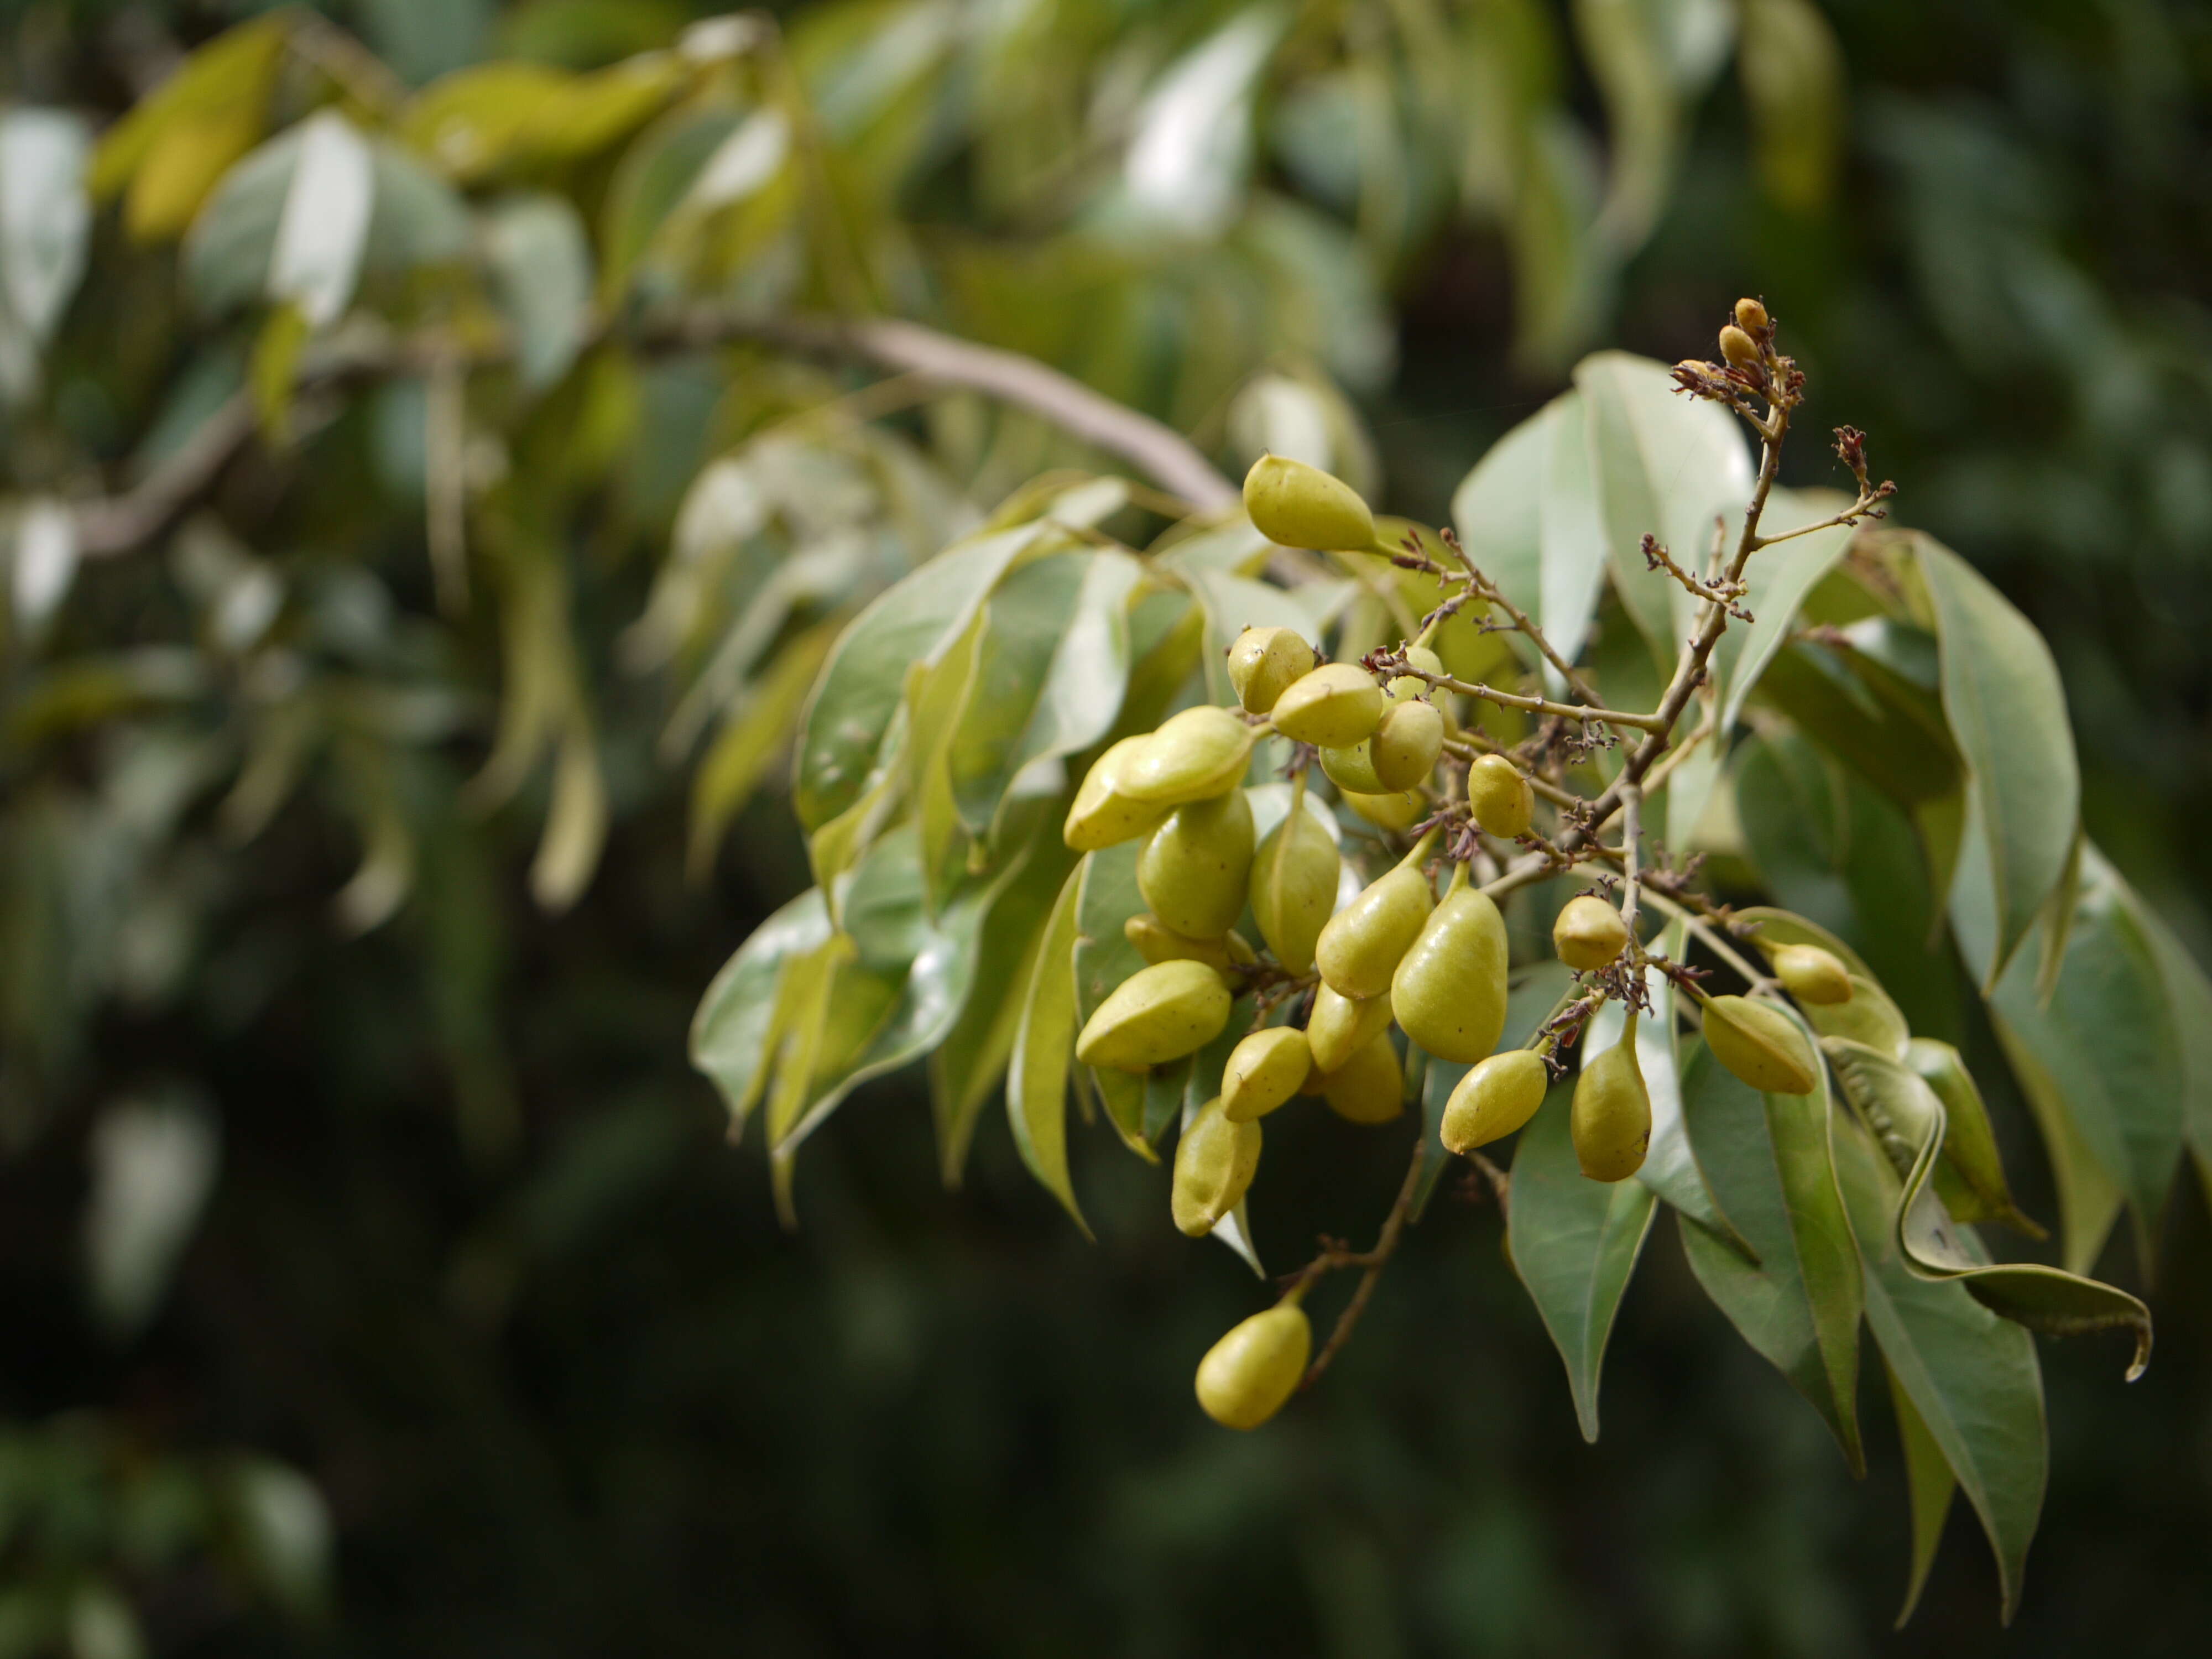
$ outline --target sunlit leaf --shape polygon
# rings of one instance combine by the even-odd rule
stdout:
[[[1020,1021],[1012,1048],[1006,1086],[1007,1108],[1017,1148],[1030,1171],[1062,1203],[1079,1227],[1089,1232],[1073,1191],[1066,1157],[1066,1096],[1079,1023],[1073,967],[1079,897],[1084,872],[1071,871],[1054,903],[1022,989]]]

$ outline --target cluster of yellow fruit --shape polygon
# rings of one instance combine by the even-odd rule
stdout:
[[[1274,1006],[1308,1008],[1304,1024],[1258,1024],[1226,1056],[1220,1091],[1182,1129],[1174,1162],[1170,1209],[1178,1228],[1195,1237],[1211,1231],[1243,1201],[1260,1162],[1263,1119],[1303,1092],[1358,1124],[1389,1122],[1403,1110],[1404,1074],[1392,1027],[1433,1058],[1471,1067],[1449,1096],[1440,1131],[1447,1148],[1467,1153],[1521,1129],[1545,1102],[1557,1031],[1540,1030],[1529,1047],[1495,1054],[1507,1016],[1509,951],[1504,917],[1456,860],[1439,899],[1429,866],[1444,830],[1466,822],[1506,842],[1531,834],[1536,799],[1532,782],[1505,754],[1461,750],[1465,802],[1442,807],[1425,787],[1458,731],[1448,699],[1432,688],[1443,664],[1419,642],[1404,647],[1402,663],[1421,672],[1381,677],[1354,663],[1324,663],[1293,629],[1248,629],[1229,649],[1228,675],[1241,707],[1194,706],[1105,750],[1083,780],[1063,825],[1066,845],[1085,853],[1142,840],[1135,873],[1147,911],[1129,919],[1124,932],[1147,963],[1101,1001],[1077,1037],[1077,1059],[1089,1066],[1140,1074],[1197,1053],[1226,1030],[1238,994],[1262,984],[1279,988]],[[1421,830],[1404,859],[1338,908],[1340,862],[1335,839],[1304,804],[1305,771],[1295,770],[1291,810],[1261,838],[1243,787],[1255,743],[1270,732],[1305,746],[1350,808],[1386,831]],[[1222,1338],[1199,1369],[1198,1397],[1216,1420],[1245,1429],[1267,1420],[1298,1386],[1311,1341],[1296,1291]],[[1650,1102],[1636,1059],[1632,1011],[1623,1041],[1584,1066],[1571,1104],[1571,1134],[1584,1175],[1611,1182],[1640,1168],[1651,1128]],[[1366,503],[1338,480],[1298,463],[1267,457],[1246,481],[1246,501],[1255,525],[1286,545],[1377,551]],[[1715,1056],[1756,1088],[1803,1094],[1815,1087],[1817,1060],[1790,1018],[1764,1003],[1695,994]],[[1610,970],[1631,948],[1631,931],[1613,903],[1587,893],[1564,906],[1553,933],[1559,957],[1586,975]],[[1778,953],[1777,976],[1808,1001],[1850,994],[1844,967],[1826,953],[1792,945]],[[1267,955],[1235,930],[1248,908]]]

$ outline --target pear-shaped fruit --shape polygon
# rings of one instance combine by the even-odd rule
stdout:
[[[1703,1035],[1716,1059],[1741,1080],[1763,1092],[1808,1096],[1817,1085],[1819,1062],[1800,1027],[1783,1011],[1736,994],[1709,999],[1703,1006]]]
[[[1343,481],[1305,463],[1271,454],[1262,456],[1249,471],[1243,485],[1244,505],[1254,525],[1265,536],[1281,545],[1323,550],[1370,551],[1376,545],[1374,521],[1367,503]]]
[[[1593,971],[1611,965],[1628,943],[1628,931],[1618,911],[1604,899],[1585,894],[1570,900],[1561,909],[1553,927],[1554,947],[1560,960],[1578,971]]]
[[[1345,790],[1342,801],[1365,821],[1386,830],[1402,831],[1413,826],[1430,813],[1431,806],[1425,797],[1417,789],[1379,796]]]
[[[1233,969],[1251,967],[1257,963],[1256,954],[1243,936],[1233,932],[1212,939],[1192,939],[1169,928],[1149,912],[1126,918],[1123,927],[1124,936],[1152,965],[1180,959],[1203,963],[1225,974]]]
[[[1259,1427],[1276,1413],[1297,1389],[1304,1375],[1311,1347],[1310,1323],[1302,1307],[1287,1301],[1240,1322],[1222,1337],[1200,1362],[1195,1380],[1196,1397],[1207,1415],[1225,1427],[1247,1431]]]
[[[1182,711],[1164,722],[1123,767],[1114,782],[1117,792],[1133,800],[1171,805],[1220,796],[1242,782],[1256,730],[1228,709],[1204,705]]]
[[[1414,787],[1428,778],[1440,755],[1445,734],[1445,717],[1431,702],[1407,700],[1388,709],[1373,738],[1369,740],[1371,770],[1385,793]]]
[[[1336,1070],[1322,1075],[1321,1096],[1333,1111],[1350,1121],[1364,1125],[1381,1124],[1395,1119],[1403,1109],[1403,1070],[1396,1048],[1386,1032],[1373,1038]]]
[[[1316,666],[1313,648],[1292,629],[1279,627],[1246,629],[1231,647],[1227,660],[1227,673],[1243,706],[1252,714],[1269,714],[1283,691]]]
[[[1109,748],[1095,761],[1079,787],[1065,821],[1062,837],[1068,847],[1079,852],[1092,852],[1152,833],[1170,809],[1162,803],[1138,800],[1120,791],[1119,781],[1124,769],[1135,760],[1152,740],[1152,734],[1122,739]]]
[[[1334,909],[1339,884],[1340,855],[1329,833],[1299,801],[1261,842],[1252,862],[1249,900],[1262,938],[1282,967],[1297,975],[1309,971],[1314,965],[1316,945]]]
[[[1170,1206],[1176,1226],[1188,1236],[1203,1237],[1242,1200],[1254,1177],[1261,1151],[1261,1129],[1257,1121],[1228,1120],[1218,1097],[1200,1109],[1182,1132],[1174,1159]]]
[[[1370,884],[1345,908],[1330,918],[1316,942],[1315,959],[1324,981],[1341,995],[1356,1000],[1381,996],[1389,990],[1393,974],[1430,915],[1434,903],[1429,878],[1418,866],[1401,865]]]
[[[1194,1052],[1218,1036],[1227,1024],[1233,997],[1218,972],[1203,963],[1170,960],[1138,970],[1107,997],[1087,1021],[1077,1041],[1077,1056],[1085,1065],[1139,1073]]]
[[[1777,979],[1801,1003],[1825,1006],[1848,1003],[1853,995],[1849,969],[1834,954],[1820,947],[1791,943],[1774,949],[1771,957]]]
[[[1388,793],[1375,770],[1371,753],[1372,738],[1349,746],[1321,748],[1317,752],[1323,772],[1342,793],[1373,795]]]
[[[1551,1078],[1543,1057],[1528,1049],[1518,1049],[1489,1056],[1468,1071],[1449,1097],[1440,1127],[1441,1139],[1449,1151],[1463,1155],[1521,1129],[1544,1103]]]
[[[1630,1013],[1620,1042],[1585,1062],[1571,1099],[1571,1134],[1583,1174],[1590,1179],[1611,1182],[1633,1176],[1644,1162],[1651,1129],[1651,1104],[1635,1053],[1637,1015]]]
[[[1317,989],[1305,1030],[1313,1066],[1323,1074],[1338,1071],[1377,1036],[1388,1030],[1392,1020],[1390,1000],[1381,996],[1358,1001],[1345,999],[1325,983]]]
[[[1394,971],[1389,1000],[1395,1018],[1412,1041],[1434,1057],[1455,1063],[1471,1063],[1492,1054],[1502,1033],[1507,1005],[1508,939],[1504,919],[1495,902],[1455,876],[1455,885],[1430,916]]]
[[[1231,1053],[1224,1068],[1222,1103],[1224,1115],[1232,1122],[1255,1121],[1276,1109],[1297,1094],[1311,1068],[1311,1055],[1306,1033],[1294,1027],[1280,1026],[1259,1030],[1243,1039]]]
[[[1372,736],[1379,725],[1386,703],[1383,691],[1366,671],[1352,663],[1331,663],[1312,670],[1287,688],[1278,699],[1269,714],[1275,729],[1286,738],[1326,748],[1352,746]]]
[[[1226,933],[1244,909],[1255,848],[1254,822],[1243,790],[1234,789],[1212,799],[1188,802],[1176,808],[1155,831],[1138,859],[1137,883],[1152,914],[1171,930],[1189,938],[1218,938]]]
[[[1487,753],[1471,763],[1468,781],[1468,801],[1478,826],[1486,833],[1508,841],[1529,832],[1533,821],[1534,797],[1529,780],[1504,756]]]

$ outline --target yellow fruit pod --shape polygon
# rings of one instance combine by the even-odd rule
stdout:
[[[1350,663],[1333,663],[1314,669],[1284,690],[1269,714],[1275,729],[1285,737],[1324,748],[1350,747],[1374,735],[1387,704],[1384,693],[1365,670]]]
[[[1380,996],[1359,1001],[1345,999],[1325,983],[1317,989],[1305,1030],[1312,1066],[1323,1075],[1337,1072],[1377,1036],[1388,1030],[1393,1018],[1390,999]]]
[[[1077,1056],[1085,1065],[1139,1073],[1195,1051],[1217,1036],[1226,1026],[1233,1000],[1219,973],[1203,963],[1178,960],[1151,965],[1133,974],[1104,1000],[1085,1024],[1077,1041]]]
[[[1771,947],[1769,953],[1777,980],[1800,1002],[1825,1007],[1850,1002],[1853,994],[1850,975],[1845,964],[1831,952],[1820,947],[1798,943]]]
[[[1628,942],[1628,931],[1615,907],[1600,897],[1585,894],[1570,900],[1561,909],[1553,927],[1554,948],[1560,960],[1577,970],[1586,972],[1604,969],[1616,960]]]
[[[1257,732],[1231,711],[1208,704],[1182,711],[1166,720],[1121,769],[1113,787],[1128,799],[1168,806],[1221,796],[1241,784]]]
[[[1315,961],[1325,982],[1343,996],[1358,1000],[1385,995],[1399,963],[1419,933],[1435,905],[1429,878],[1419,867],[1401,865],[1369,885],[1350,904],[1328,920],[1316,944]]]
[[[1425,796],[1418,790],[1377,795],[1342,791],[1342,801],[1364,820],[1388,831],[1403,831],[1428,816],[1431,807]]]
[[[1124,936],[1152,965],[1180,959],[1203,963],[1223,973],[1255,964],[1257,958],[1249,944],[1236,933],[1210,939],[1194,939],[1173,931],[1148,912],[1127,918],[1123,925]]]
[[[1170,1207],[1178,1230],[1192,1237],[1204,1237],[1242,1200],[1254,1177],[1261,1151],[1262,1132],[1257,1121],[1228,1120],[1222,1100],[1217,1097],[1194,1116],[1181,1135],[1174,1160]]]
[[[1533,823],[1534,796],[1529,780],[1505,756],[1486,753],[1471,763],[1468,779],[1468,799],[1478,826],[1486,833],[1509,841],[1528,833]]]
[[[1440,1127],[1442,1143],[1452,1152],[1464,1155],[1522,1128],[1545,1101],[1551,1078],[1543,1057],[1530,1050],[1522,1049],[1492,1055],[1472,1066],[1449,1096]]]
[[[1271,454],[1262,456],[1248,472],[1242,494],[1252,524],[1271,540],[1282,545],[1325,551],[1368,552],[1376,549],[1374,520],[1368,504],[1342,480],[1305,463]]]
[[[1802,1031],[1789,1016],[1779,1010],[1735,994],[1708,999],[1702,1006],[1705,1040],[1717,1060],[1741,1080],[1763,1092],[1808,1096],[1817,1085],[1820,1064]]]
[[[1431,914],[1394,971],[1389,1000],[1396,1021],[1412,1041],[1434,1057],[1455,1063],[1471,1063],[1492,1054],[1503,1031],[1507,1004],[1508,937],[1503,916],[1491,898],[1465,884],[1463,865],[1451,890]]]
[[[1079,852],[1094,852],[1151,833],[1171,809],[1164,804],[1136,801],[1117,787],[1123,770],[1152,739],[1146,735],[1122,739],[1109,748],[1093,763],[1079,788],[1063,825],[1063,840],[1069,848]]]
[[[1369,744],[1371,773],[1382,786],[1380,790],[1362,793],[1388,793],[1415,787],[1429,777],[1441,753],[1445,734],[1445,716],[1431,703],[1421,701],[1406,701],[1389,708]]]
[[[1227,933],[1244,908],[1255,849],[1254,822],[1247,798],[1240,787],[1225,794],[1176,806],[1153,833],[1139,858],[1136,880],[1152,913],[1168,928],[1189,939],[1217,939]]]
[[[1339,1116],[1362,1126],[1393,1121],[1403,1110],[1403,1072],[1400,1057],[1386,1030],[1359,1049],[1340,1067],[1322,1076],[1321,1092],[1324,1101]]]
[[[1648,1091],[1637,1060],[1635,1045],[1638,1015],[1630,1012],[1620,1042],[1585,1063],[1572,1097],[1570,1133],[1583,1175],[1592,1180],[1611,1182],[1633,1176],[1644,1160],[1651,1128],[1651,1109]]]
[[[1342,793],[1375,795],[1388,793],[1373,768],[1370,738],[1349,746],[1321,748],[1317,752],[1322,769]]]
[[[1279,627],[1246,629],[1231,646],[1227,659],[1227,673],[1243,708],[1256,714],[1268,714],[1285,690],[1315,668],[1315,654],[1310,646],[1292,629]]]
[[[1294,1027],[1279,1026],[1254,1032],[1239,1042],[1224,1063],[1222,1100],[1224,1115],[1232,1122],[1255,1121],[1278,1109],[1297,1093],[1311,1068],[1311,1056],[1306,1034]]]
[[[1224,1426],[1242,1431],[1255,1429],[1275,1415],[1297,1389],[1304,1375],[1311,1348],[1310,1323],[1302,1307],[1287,1301],[1240,1322],[1222,1337],[1202,1358],[1196,1373],[1195,1391],[1199,1403],[1210,1418]]]
[[[1299,975],[1313,969],[1316,942],[1334,911],[1341,860],[1330,835],[1300,801],[1262,841],[1253,860],[1248,897],[1262,939],[1283,968]]]

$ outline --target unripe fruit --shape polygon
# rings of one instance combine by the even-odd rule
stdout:
[[[1138,885],[1153,915],[1170,930],[1190,938],[1218,938],[1226,933],[1244,908],[1255,848],[1254,823],[1249,803],[1241,788],[1212,799],[1188,802],[1175,809],[1153,834],[1138,860]]]
[[[1768,329],[1770,319],[1765,307],[1756,298],[1740,298],[1734,309],[1736,325],[1747,333],[1754,336]]]
[[[1195,1051],[1217,1036],[1226,1025],[1233,999],[1218,971],[1202,963],[1171,960],[1138,970],[1106,998],[1086,1023],[1077,1041],[1077,1056],[1084,1064],[1138,1073]]]
[[[1348,906],[1328,920],[1316,945],[1315,959],[1323,980],[1341,995],[1356,1000],[1382,996],[1389,989],[1392,975],[1434,907],[1428,876],[1418,868],[1401,866],[1369,885]]]
[[[1323,773],[1346,794],[1378,795],[1389,793],[1374,769],[1371,738],[1349,746],[1320,748],[1317,753]]]
[[[1224,1066],[1222,1099],[1224,1115],[1232,1122],[1254,1121],[1271,1113],[1297,1094],[1313,1065],[1306,1032],[1285,1026],[1264,1029],[1243,1038],[1231,1053]]]
[[[1817,1085],[1819,1062],[1802,1030],[1790,1018],[1779,1010],[1735,994],[1707,1000],[1703,1008],[1704,1036],[1715,1058],[1741,1081],[1763,1092],[1808,1096]]]
[[[1066,845],[1079,852],[1093,852],[1152,832],[1170,809],[1158,803],[1136,800],[1121,791],[1119,782],[1124,769],[1138,757],[1151,739],[1150,735],[1125,738],[1110,746],[1091,767],[1072,804],[1062,830]]]
[[[1195,1377],[1197,1400],[1209,1417],[1224,1426],[1249,1431],[1272,1419],[1297,1389],[1306,1370],[1311,1344],[1310,1323],[1302,1308],[1287,1302],[1246,1319],[1225,1334],[1202,1358]]]
[[[1507,1003],[1508,940],[1504,920],[1495,902],[1477,890],[1460,884],[1438,905],[1395,969],[1389,1000],[1395,1018],[1411,1040],[1436,1058],[1456,1063],[1473,1062],[1492,1054],[1503,1030]]]
[[[1430,805],[1425,798],[1416,789],[1396,793],[1376,795],[1348,791],[1342,792],[1343,803],[1365,821],[1386,830],[1404,831],[1429,814]]]
[[[1203,963],[1221,972],[1255,965],[1257,957],[1251,946],[1238,933],[1210,939],[1191,939],[1169,928],[1147,912],[1125,919],[1123,934],[1151,965],[1180,959]]]
[[[1591,895],[1582,895],[1569,901],[1557,918],[1553,930],[1555,949],[1559,959],[1578,971],[1594,971],[1611,965],[1628,943],[1628,931],[1618,911],[1608,902]]]
[[[1443,1145],[1454,1153],[1465,1154],[1522,1128],[1544,1102],[1551,1079],[1544,1059],[1531,1050],[1521,1049],[1490,1056],[1472,1067],[1451,1092],[1439,1129]]]
[[[1719,343],[1723,356],[1731,366],[1740,370],[1749,371],[1759,362],[1759,346],[1744,329],[1732,323],[1720,330]]]
[[[1340,1067],[1322,1076],[1321,1091],[1325,1103],[1340,1116],[1359,1125],[1376,1125],[1395,1120],[1403,1109],[1403,1073],[1400,1058],[1386,1031],[1354,1053]]]
[[[1166,720],[1122,768],[1115,784],[1118,792],[1132,799],[1171,805],[1220,796],[1241,783],[1257,732],[1231,711],[1209,704],[1182,711]]]
[[[1258,1122],[1229,1121],[1218,1097],[1201,1109],[1183,1131],[1175,1155],[1170,1207],[1178,1230],[1192,1237],[1204,1237],[1242,1200],[1255,1173],[1261,1150],[1262,1133]]]
[[[1227,659],[1227,673],[1243,706],[1252,714],[1266,714],[1273,708],[1283,691],[1316,666],[1312,648],[1292,629],[1278,627],[1246,629],[1231,646]]]
[[[1253,862],[1249,890],[1249,904],[1263,939],[1284,969],[1301,975],[1314,967],[1316,944],[1334,909],[1339,884],[1340,856],[1328,833],[1300,801],[1261,843]]]
[[[1325,984],[1318,988],[1305,1030],[1313,1067],[1324,1074],[1337,1072],[1372,1040],[1389,1029],[1393,1018],[1390,999],[1382,996],[1357,1001],[1344,998]]]
[[[1269,714],[1277,732],[1293,739],[1322,747],[1346,747],[1361,742],[1374,734],[1385,708],[1384,693],[1367,672],[1353,664],[1336,663],[1315,669],[1285,689]]]
[[[1771,953],[1777,980],[1802,1003],[1818,1006],[1832,1006],[1849,1002],[1853,995],[1849,970],[1832,953],[1816,946],[1795,944],[1779,946]]]
[[[1528,779],[1503,755],[1485,754],[1470,764],[1468,781],[1468,799],[1478,826],[1486,833],[1509,841],[1528,833],[1533,823],[1534,796]]]
[[[1584,1064],[1571,1101],[1571,1134],[1583,1174],[1589,1179],[1611,1182],[1632,1176],[1644,1162],[1651,1129],[1651,1104],[1635,1053],[1637,1015],[1630,1013],[1620,1042]]]
[[[1436,764],[1445,735],[1445,717],[1431,702],[1409,700],[1389,709],[1369,744],[1373,775],[1382,786],[1382,793],[1412,788],[1427,778]]]
[[[1371,513],[1364,501],[1344,482],[1306,463],[1270,454],[1262,456],[1249,471],[1242,490],[1247,511],[1255,526],[1271,540],[1283,545],[1321,550],[1373,551],[1376,536]]]

